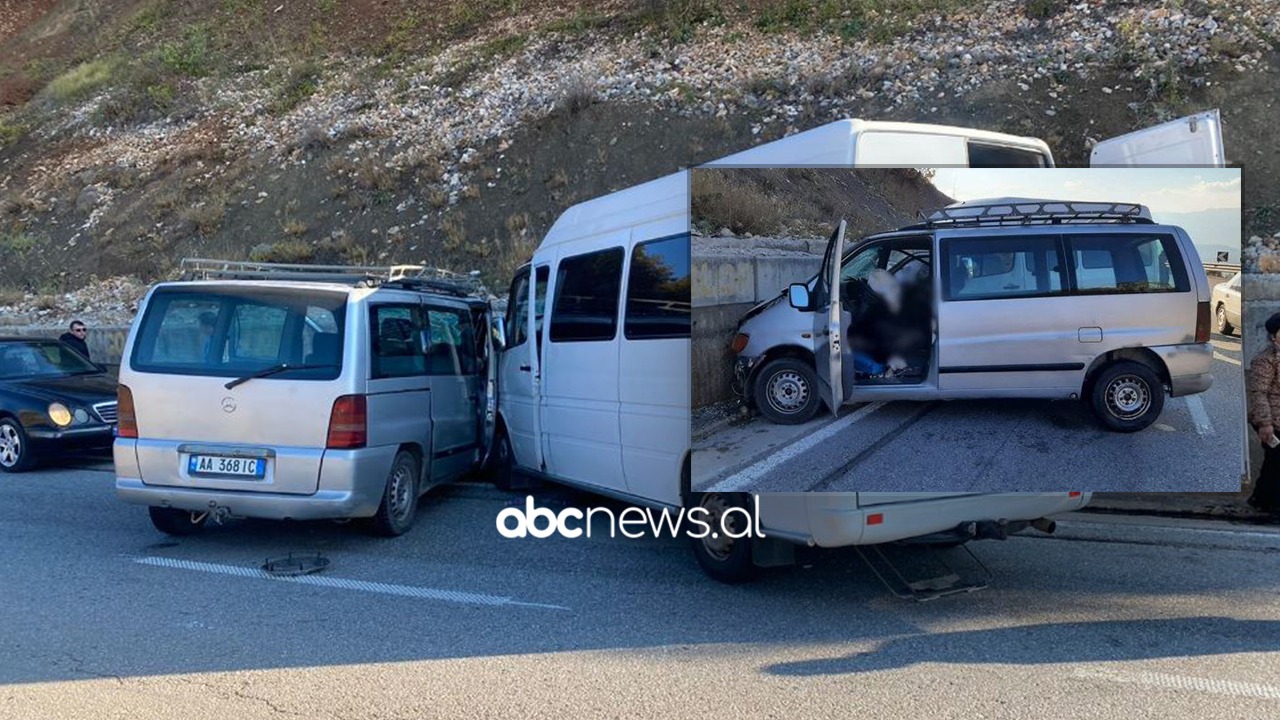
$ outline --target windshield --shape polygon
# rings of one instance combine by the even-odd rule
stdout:
[[[34,340],[0,341],[0,378],[6,379],[45,376],[60,376],[100,372],[99,369],[66,344],[55,340]]]
[[[280,365],[296,366],[270,375],[273,379],[330,380],[341,374],[346,292],[303,287],[277,288],[243,285],[221,286],[177,286],[161,288],[154,292],[138,328],[130,364],[135,371],[239,378]]]

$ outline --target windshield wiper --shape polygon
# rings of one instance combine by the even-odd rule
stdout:
[[[327,368],[340,367],[338,364],[300,364],[296,365],[285,363],[275,365],[265,368],[245,376],[237,378],[225,384],[224,387],[229,390],[252,379],[262,378],[292,370]]]

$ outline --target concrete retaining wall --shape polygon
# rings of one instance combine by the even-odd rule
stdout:
[[[691,349],[692,377],[692,403],[695,408],[733,398],[731,386],[734,354],[730,348],[739,317],[757,303],[776,296],[791,283],[805,280],[818,271],[826,243],[821,241],[759,238],[723,240],[716,238],[694,238],[692,246],[692,292],[693,322]]]

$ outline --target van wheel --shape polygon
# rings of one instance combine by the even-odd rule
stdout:
[[[749,580],[755,575],[756,569],[752,559],[751,537],[729,537],[724,530],[728,530],[735,535],[743,535],[750,527],[749,502],[745,493],[701,493],[697,499],[697,506],[703,510],[699,513],[711,529],[703,538],[690,537],[695,558],[704,571],[714,579],[729,584],[738,584]]]
[[[818,411],[821,403],[816,374],[810,364],[795,358],[781,358],[768,363],[757,373],[753,395],[756,406],[764,417],[777,424],[800,424],[811,420]]]
[[[26,471],[34,465],[35,457],[31,451],[28,439],[20,423],[14,419],[7,417],[0,419],[0,471],[14,473]]]
[[[417,492],[419,472],[418,460],[409,452],[399,451],[396,456],[385,486],[383,497],[378,509],[371,522],[370,529],[373,534],[386,537],[398,536],[409,530],[414,520],[418,497]]]
[[[500,490],[507,491],[512,489],[514,475],[516,471],[513,451],[508,434],[504,428],[500,428],[497,433],[493,450],[489,460],[488,470],[495,487]]]
[[[204,526],[208,517],[208,512],[195,512],[174,508],[151,506],[148,509],[151,522],[156,529],[166,534],[174,536],[189,536],[200,532]]]
[[[1229,334],[1235,329],[1228,320],[1224,304],[1219,303],[1216,310],[1216,321],[1217,331],[1221,334]]]
[[[1161,413],[1164,401],[1164,389],[1159,377],[1148,366],[1132,361],[1122,361],[1109,366],[1101,372],[1094,383],[1091,396],[1093,410],[1103,424],[1112,430],[1120,432],[1134,432],[1148,427]]]

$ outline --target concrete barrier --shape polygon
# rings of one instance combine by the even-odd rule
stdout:
[[[723,240],[695,237],[692,243],[692,290],[693,324],[691,348],[692,403],[695,408],[734,398],[731,390],[734,356],[730,346],[740,316],[757,303],[777,296],[791,283],[804,281],[818,271],[825,246],[823,241],[765,238]]]

